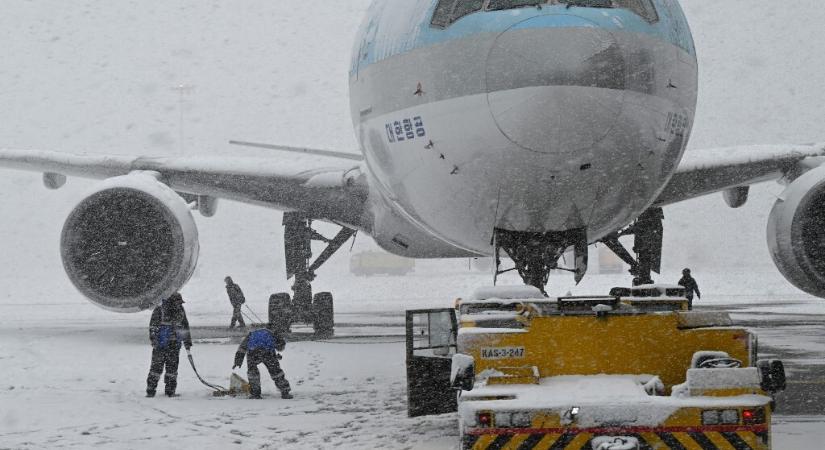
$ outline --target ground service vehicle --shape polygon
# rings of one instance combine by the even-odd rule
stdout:
[[[415,260],[394,255],[389,253],[376,251],[365,251],[353,255],[350,260],[350,272],[358,276],[367,276],[383,274],[390,275],[404,275],[414,271],[415,264]]]
[[[774,403],[771,395],[785,388],[785,373],[781,361],[757,359],[757,337],[745,329],[733,326],[727,313],[689,311],[682,287],[654,285],[613,289],[610,296],[548,299],[533,287],[504,287],[479,289],[469,300],[460,301],[455,309],[409,311],[407,317],[408,398],[410,416],[458,411],[462,449],[518,448],[606,450],[659,449],[771,449],[770,423]]]

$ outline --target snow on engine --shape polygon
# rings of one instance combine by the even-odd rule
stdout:
[[[162,299],[179,290],[190,278],[196,265],[199,251],[198,232],[188,204],[180,195],[148,173],[133,173],[128,175],[111,178],[100,184],[71,211],[63,227],[61,239],[61,257],[68,277],[78,290],[98,306],[116,312],[135,312],[152,308]]]
[[[771,255],[777,267],[787,280],[800,289],[814,296],[825,297],[825,215],[825,167],[820,167],[809,171],[792,182],[780,196],[773,208],[768,219],[767,240]]]

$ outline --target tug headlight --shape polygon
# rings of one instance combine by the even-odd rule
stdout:
[[[702,421],[703,425],[739,425],[739,411],[735,409],[728,409],[726,410],[708,410],[702,411]],[[743,414],[743,418],[745,415],[746,410]]]
[[[721,422],[724,424],[739,424],[739,415],[737,410],[723,410],[721,413]]]
[[[702,421],[703,425],[716,425],[720,424],[721,417],[720,419],[719,411],[714,410],[702,411]]]
[[[529,428],[532,424],[532,415],[528,412],[496,412],[494,416],[492,412],[482,412],[477,415],[479,426],[486,427],[494,426],[497,428]]]
[[[511,423],[514,428],[529,428],[532,424],[532,417],[530,413],[526,412],[518,412],[516,413],[512,413]]]

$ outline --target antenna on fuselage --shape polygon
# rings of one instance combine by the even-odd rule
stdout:
[[[181,83],[173,88],[174,90],[178,91],[179,95],[179,152],[182,157],[185,154],[184,149],[184,110],[183,106],[184,102],[184,95],[194,92],[194,85],[190,85],[185,83]]]
[[[229,144],[234,145],[273,150],[308,154],[360,161],[364,160],[363,155],[354,153],[342,152],[330,150],[288,146],[282,145],[258,143],[230,140]]]

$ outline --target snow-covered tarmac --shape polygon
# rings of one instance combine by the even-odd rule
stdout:
[[[179,398],[143,398],[150,353],[146,329],[147,315],[113,315],[82,304],[77,294],[70,293],[62,299],[52,299],[49,305],[22,305],[13,299],[0,299],[0,314],[8,319],[0,327],[0,448],[197,448],[201,449],[250,448],[396,448],[441,449],[454,448],[458,438],[455,415],[415,419],[407,418],[403,343],[399,337],[337,339],[323,342],[293,342],[288,345],[282,363],[296,395],[294,400],[281,400],[270,379],[264,381],[264,401],[213,397],[196,379],[182,352]],[[448,296],[450,279],[457,285],[486,282],[487,275],[456,272],[395,278],[382,277],[365,280],[360,293],[362,300],[347,291],[338,298],[339,321],[350,325],[338,329],[339,334],[401,333],[402,310],[413,307],[442,306],[461,292]],[[785,450],[816,448],[825,439],[824,416],[782,416],[775,418],[775,448]],[[208,333],[196,331],[193,351],[199,371],[207,379],[226,384],[237,343],[227,338],[197,338]],[[215,325],[229,317],[224,298],[199,303],[190,299],[187,305],[194,326]],[[727,300],[747,313],[748,309],[769,308],[767,296],[762,304],[750,296],[707,296],[706,306],[717,307]],[[419,286],[404,300],[386,300],[381,309],[373,309],[382,294],[409,283]],[[790,306],[813,316],[825,314],[825,303],[799,297]],[[781,346],[797,340],[799,348],[822,352],[810,336],[782,336],[778,341]],[[596,276],[585,289],[595,290],[600,284],[613,284],[616,276]],[[778,340],[764,335],[763,346]],[[378,329],[367,325],[386,324]],[[748,303],[736,302],[746,297]],[[772,305],[779,312],[783,306]]]

